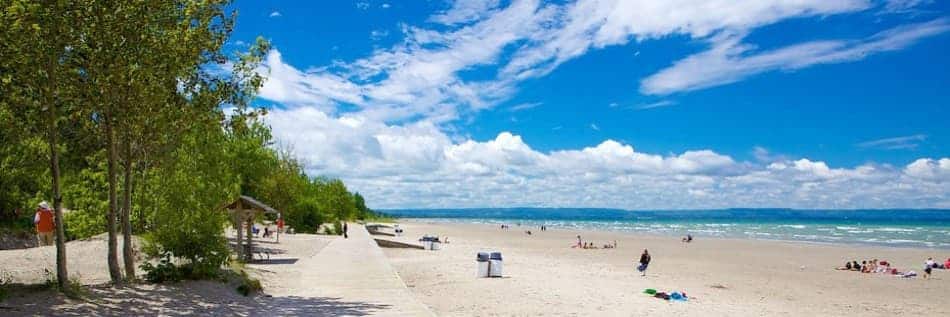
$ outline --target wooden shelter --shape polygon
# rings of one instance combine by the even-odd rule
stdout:
[[[253,231],[252,231],[254,220],[257,216],[264,214],[279,214],[279,212],[273,208],[256,200],[252,197],[241,195],[238,199],[225,207],[229,213],[233,226],[237,231],[236,248],[236,252],[239,259],[252,260]]]

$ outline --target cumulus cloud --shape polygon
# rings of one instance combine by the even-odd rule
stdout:
[[[310,107],[272,109],[265,119],[274,129],[275,137],[302,159],[309,174],[341,177],[354,189],[368,197],[374,208],[558,206],[607,207],[638,209],[756,207],[839,208],[932,207],[950,205],[950,158],[918,160],[904,167],[868,164],[850,168],[834,168],[824,162],[803,158],[794,160],[782,159],[769,163],[741,162],[706,148],[665,155],[640,152],[631,145],[608,139],[594,146],[543,152],[535,149],[519,135],[505,131],[488,140],[452,139],[433,122],[423,121],[401,125],[386,124],[364,117],[347,115],[335,117]]]
[[[773,70],[794,70],[816,65],[859,60],[871,54],[903,49],[924,38],[945,32],[949,23],[943,19],[896,27],[862,39],[819,41],[779,45],[777,49],[759,51],[742,36],[757,28],[792,18],[817,17],[856,12],[879,6],[865,0],[782,0],[760,1],[710,0],[706,1],[590,0],[543,2],[539,0],[458,0],[418,25],[403,24],[389,38],[402,37],[390,47],[378,48],[365,57],[322,65],[289,65],[278,50],[270,51],[260,71],[268,75],[259,96],[280,104],[266,118],[279,142],[303,158],[308,174],[340,177],[380,208],[401,207],[580,206],[634,208],[801,207],[842,207],[949,206],[946,158],[919,160],[903,167],[869,164],[851,168],[833,167],[812,158],[791,159],[766,153],[756,162],[743,162],[706,148],[666,154],[639,152],[631,145],[609,139],[587,147],[540,152],[519,135],[506,131],[489,140],[477,140],[450,134],[454,123],[468,114],[492,108],[512,98],[522,81],[547,75],[562,64],[596,49],[674,36],[711,44],[707,51],[686,57],[642,81],[639,89],[646,94],[667,94],[727,84]],[[537,107],[530,103],[510,107],[511,112]],[[489,75],[471,79],[464,75],[475,71]],[[366,11],[371,4],[360,0],[355,6]],[[670,105],[673,101],[658,101],[653,107]],[[561,123],[552,123],[552,130],[561,130]]]
[[[269,14],[269,17],[273,18],[282,16],[282,14],[278,11],[274,11]]]

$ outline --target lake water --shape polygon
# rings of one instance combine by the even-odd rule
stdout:
[[[552,228],[567,228],[620,231],[677,236],[683,236],[688,233],[700,238],[704,236],[734,238],[766,239],[826,243],[865,244],[901,247],[912,247],[950,249],[950,210],[799,210],[777,209],[741,209],[673,211],[632,211],[612,209],[563,208],[490,208],[486,209],[415,209],[383,210],[385,214],[400,218],[419,218],[427,221],[517,225],[535,227],[544,224]]]

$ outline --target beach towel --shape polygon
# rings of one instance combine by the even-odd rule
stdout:
[[[650,295],[654,295],[658,292],[654,289],[653,289],[647,288],[649,289],[645,289],[643,293]]]
[[[676,292],[672,292],[670,295],[670,300],[681,301],[687,301],[687,297],[686,297],[685,293]]]

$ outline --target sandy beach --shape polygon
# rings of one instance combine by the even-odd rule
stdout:
[[[693,243],[686,244],[673,237],[648,236],[614,232],[591,232],[550,228],[546,231],[512,225],[508,231],[487,225],[411,222],[400,224],[406,231],[405,240],[427,233],[448,236],[450,242],[439,251],[426,251],[411,249],[384,249],[393,265],[414,294],[439,316],[499,315],[631,316],[636,315],[669,316],[947,316],[950,312],[950,303],[944,299],[950,292],[950,272],[935,269],[933,279],[905,279],[887,275],[834,270],[846,260],[887,259],[900,269],[921,272],[926,257],[947,259],[950,251],[839,245],[827,245],[772,241],[697,238]],[[504,254],[504,278],[475,279],[475,253],[482,250],[499,250]],[[647,288],[668,291],[685,291],[690,298],[688,302],[668,302],[641,294]],[[600,246],[617,240],[618,248],[589,250],[571,248],[577,235]],[[645,278],[634,269],[639,255],[646,247],[653,257]]]
[[[547,231],[513,225],[508,231],[489,225],[402,222],[403,237],[375,237],[414,243],[422,234],[437,234],[450,240],[438,251],[378,247],[360,225],[351,224],[350,238],[299,234],[282,236],[279,243],[271,239],[258,239],[259,247],[272,250],[271,260],[258,260],[246,265],[247,270],[262,281],[264,293],[244,298],[230,285],[212,281],[189,281],[161,285],[139,284],[116,287],[108,286],[104,254],[105,241],[100,238],[69,242],[70,268],[87,287],[87,297],[76,301],[49,290],[18,291],[0,304],[0,315],[39,315],[90,316],[149,315],[172,316],[200,315],[247,316],[267,314],[294,316],[642,316],[945,316],[950,314],[950,302],[941,299],[950,293],[949,272],[936,269],[931,280],[833,270],[845,260],[872,258],[891,260],[899,269],[919,271],[927,257],[946,258],[948,250],[912,249],[705,238],[701,236],[687,245],[674,237],[641,235],[615,232],[565,230],[552,227]],[[44,269],[53,269],[53,247],[0,251],[0,268],[17,283],[36,284],[45,280]],[[475,252],[492,250],[504,252],[504,278],[475,278]],[[688,293],[689,302],[668,302],[642,294],[645,288]],[[654,256],[645,278],[635,271],[635,262],[645,247]],[[572,249],[577,235],[599,246],[617,241],[617,249]]]

